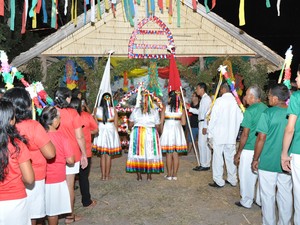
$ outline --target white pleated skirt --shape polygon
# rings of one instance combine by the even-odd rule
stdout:
[[[3,225],[31,225],[31,222],[29,214],[28,202],[27,198],[23,198],[23,199],[0,201],[0,224]]]
[[[66,181],[62,181],[64,182],[50,184],[46,184],[45,187],[45,195],[46,215],[49,216],[54,216],[69,213],[71,213],[71,209],[70,196],[68,188],[67,183]]]

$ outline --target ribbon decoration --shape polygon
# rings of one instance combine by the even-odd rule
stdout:
[[[11,11],[10,20],[10,30],[13,31],[14,31],[15,17],[15,0],[11,0],[10,3],[10,11],[11,9],[10,13]]]
[[[226,69],[228,67],[226,66],[220,65],[218,69],[218,71],[222,73],[222,74],[226,80],[229,86],[232,93],[233,94],[238,105],[242,111],[243,112],[245,112],[245,109],[242,103],[239,98],[233,82],[232,82],[230,77]]]
[[[0,16],[4,16],[4,0],[0,0]]]
[[[283,84],[284,84],[289,88],[287,89],[291,89],[291,85],[290,81],[291,75],[291,70],[290,66],[292,61],[293,56],[292,51],[292,45],[290,45],[290,46],[287,50],[285,54],[285,60],[283,65],[282,68],[281,72],[279,76],[278,83],[281,83],[284,69],[285,73]]]
[[[244,26],[245,24],[245,7],[244,0],[240,0],[239,11],[239,26]]]
[[[25,88],[29,93],[33,102],[36,107],[39,116],[42,111],[42,108],[46,106],[46,104],[51,105],[53,106],[54,104],[53,100],[49,97],[44,88],[41,82],[35,82],[31,84],[30,84],[25,80],[23,75],[18,71],[16,67],[11,67],[8,63],[8,59],[6,54],[4,51],[0,51],[0,55],[1,65],[0,73],[3,77],[4,81],[6,85],[4,86],[8,89],[10,89],[14,87],[13,82],[15,77],[22,82],[22,83],[25,87]],[[34,115],[33,113],[33,117],[35,117]]]
[[[179,21],[181,21],[180,18],[180,12],[181,14],[180,8],[181,4],[180,0],[178,0],[176,1],[177,9],[177,27],[180,27],[181,22]]]
[[[193,12],[197,12],[197,1],[196,0],[192,0]]]
[[[24,9],[23,8],[22,18],[21,33],[22,34],[24,34],[26,31],[27,13],[28,11],[28,0],[25,0],[24,3],[23,7]]]
[[[163,13],[163,0],[158,0],[158,6],[161,13]]]
[[[42,4],[43,16],[43,23],[47,23],[48,19],[48,17],[46,7],[46,0],[42,0]]]
[[[132,95],[138,93],[139,89],[142,91],[148,90],[143,86],[143,83],[139,83],[139,86],[136,88],[132,90],[125,94],[118,104],[115,107],[116,111],[119,112],[132,112],[134,110],[134,106],[132,107],[128,107],[124,108],[123,106],[127,104],[126,103]],[[163,107],[163,105],[161,101],[154,93],[150,92],[149,93],[153,99],[155,101],[156,101],[158,106],[160,111]]]
[[[281,0],[277,0],[277,5],[276,3],[277,11],[277,15],[280,16],[280,8]],[[270,8],[271,7],[270,0],[266,0],[266,8]]]

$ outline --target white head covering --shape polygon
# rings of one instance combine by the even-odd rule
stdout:
[[[110,80],[110,57],[114,52],[114,50],[111,50],[107,53],[109,53],[108,59],[106,65],[103,76],[101,82],[98,94],[99,98],[98,99],[98,107],[99,107],[102,97],[104,93],[110,93],[112,99],[112,94]]]

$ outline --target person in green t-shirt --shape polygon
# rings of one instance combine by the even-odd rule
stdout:
[[[281,167],[281,154],[284,129],[286,127],[287,121],[286,115],[287,109],[286,101],[289,97],[289,90],[284,84],[277,84],[270,89],[268,95],[270,107],[263,112],[258,123],[256,131],[258,134],[255,147],[252,165],[252,171],[258,171],[262,208],[262,216],[263,224],[291,224],[293,202],[292,191],[292,179],[290,174],[284,173]],[[276,213],[276,205],[275,201],[277,202],[278,210],[278,222],[276,222],[277,218]]]
[[[281,162],[282,168],[286,171],[291,172],[292,176],[293,186],[294,208],[294,225],[300,225],[300,166],[299,168],[300,162],[300,116],[299,118],[300,110],[300,91],[295,91],[292,95],[290,99],[288,108],[287,112],[288,118],[288,122],[284,132],[284,136],[282,145]],[[299,64],[296,81],[297,83],[297,87],[300,88],[300,66]],[[290,157],[288,154],[289,151]]]
[[[247,208],[251,208],[254,199],[257,179],[257,174],[252,172],[251,168],[251,164],[254,152],[255,143],[256,139],[256,128],[262,112],[268,108],[265,104],[261,102],[262,90],[256,85],[255,85],[248,88],[244,99],[249,106],[245,111],[243,120],[241,124],[243,128],[237,153],[235,154],[234,159],[235,165],[238,166],[238,170],[240,187],[240,193],[241,197],[240,201],[235,202],[236,206]],[[255,201],[258,205],[262,204],[260,202],[259,188],[258,187]]]

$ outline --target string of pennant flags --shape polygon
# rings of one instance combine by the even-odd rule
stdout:
[[[47,0],[32,0],[30,5],[28,0],[24,0],[22,18],[21,32],[22,34],[26,33],[27,21],[27,17],[31,18],[32,23],[31,25],[32,29],[37,29],[37,16],[39,15],[43,17],[43,23],[48,24],[46,23],[50,22],[51,28],[58,29],[58,0],[51,0],[51,11],[47,11]],[[110,9],[113,14],[116,18],[116,10],[117,0],[80,0],[83,2],[84,22],[86,23],[87,12],[88,8],[91,10],[90,16],[90,20],[93,24],[96,20],[102,20],[104,12],[109,12]],[[162,0],[144,0],[145,16],[147,18],[155,15],[155,10],[157,6],[161,13],[167,12],[169,16],[169,22],[171,25],[174,8],[174,2],[177,9],[177,26],[180,27],[180,8],[184,3],[185,0],[165,0],[165,4]],[[128,21],[130,25],[136,27],[138,15],[137,10],[137,6],[141,5],[141,0],[121,0],[122,7],[123,9],[124,19]],[[77,16],[79,0],[71,0],[71,6],[68,5],[68,0],[64,1],[64,16],[70,11],[71,17],[71,22],[77,25]],[[9,17],[7,14],[6,16],[10,18],[9,25],[11,31],[15,31],[16,15],[16,0],[9,0],[7,8],[9,9]],[[242,26],[246,24],[245,17],[245,0],[240,0],[239,9],[239,25]],[[204,5],[207,13],[213,10],[217,4],[217,0],[204,0]],[[5,0],[0,0],[0,16],[5,16],[5,4]],[[193,11],[197,11],[198,0],[191,0],[192,2]],[[277,0],[276,8],[278,16],[280,16],[280,6],[281,0]],[[270,0],[266,0],[266,7],[270,9],[271,5]],[[104,5],[104,9],[101,8],[101,4]],[[48,21],[49,16],[51,21]],[[164,11],[164,4],[166,6]]]

